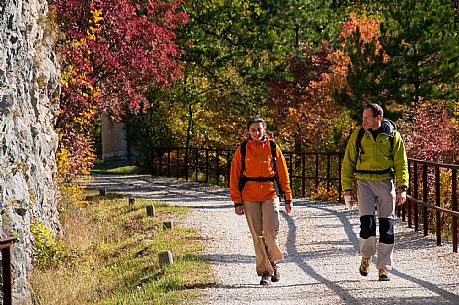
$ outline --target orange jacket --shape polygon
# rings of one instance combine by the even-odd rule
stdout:
[[[238,183],[241,176],[242,167],[241,152],[241,145],[236,150],[231,164],[230,181],[230,198],[234,203],[251,202],[259,202],[278,197],[275,190],[274,182],[268,181],[269,182],[247,181],[242,193],[238,189]],[[270,144],[268,139],[260,141],[249,140],[246,146],[245,167],[244,176],[253,178],[260,177],[268,178],[275,175],[272,164],[272,158]],[[281,188],[285,191],[285,200],[291,200],[292,196],[290,186],[290,182],[285,159],[280,148],[276,145],[277,172]]]

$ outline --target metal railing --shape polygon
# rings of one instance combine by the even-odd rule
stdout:
[[[406,204],[397,209],[397,215],[407,222],[407,226],[417,231],[422,227],[425,236],[429,234],[429,228],[435,235],[439,246],[444,236],[450,237],[453,244],[453,251],[457,253],[458,243],[458,230],[457,223],[459,215],[457,203],[458,192],[457,185],[457,172],[459,165],[446,164],[431,162],[409,158],[410,182]],[[152,152],[153,175],[160,175],[214,184],[222,186],[229,186],[230,170],[234,150],[226,149],[201,148],[169,147],[155,148]],[[297,152],[283,151],[285,157],[291,181],[292,191],[297,196],[306,197],[321,186],[329,190],[333,188],[338,190],[340,203],[342,198],[341,169],[342,153],[304,152]]]
[[[211,183],[229,187],[230,171],[231,163],[235,150],[225,149],[201,148],[189,148],[188,150],[184,147],[163,147],[157,148],[152,152],[153,160],[153,175],[161,175],[199,182]],[[329,190],[333,188],[337,190],[341,189],[340,167],[341,167],[341,153],[305,152],[283,152],[287,165],[293,193],[298,196],[304,197],[321,186]],[[339,192],[339,200],[341,200],[341,192]]]
[[[426,237],[430,232],[435,233],[437,245],[441,245],[442,239],[445,235],[451,237],[453,248],[453,252],[457,253],[458,249],[458,219],[459,215],[457,202],[458,194],[457,186],[458,182],[457,172],[459,165],[439,163],[409,158],[410,186],[408,190],[407,203],[398,210],[398,215],[405,221],[407,217],[408,227],[412,228],[414,224],[414,230],[419,231],[422,224],[423,234]]]
[[[2,281],[3,303],[5,305],[12,305],[12,278],[11,257],[11,253],[10,249],[15,242],[17,241],[17,237],[8,237],[0,240],[0,244],[2,265]]]

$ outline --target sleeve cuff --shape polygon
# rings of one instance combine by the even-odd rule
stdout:
[[[235,208],[240,207],[244,206],[243,205],[242,203],[235,203],[234,206]]]

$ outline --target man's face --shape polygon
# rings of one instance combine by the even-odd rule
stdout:
[[[259,122],[258,122],[250,125],[249,129],[249,133],[252,139],[256,141],[260,141],[264,134],[264,130],[263,123]]]
[[[370,108],[366,108],[363,112],[363,127],[366,129],[370,129],[377,130],[380,126],[381,119],[379,115],[375,118],[374,116],[373,118],[373,113],[371,109]]]

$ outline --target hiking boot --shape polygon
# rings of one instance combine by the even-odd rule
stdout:
[[[278,267],[276,263],[274,263],[273,262],[272,267],[274,271],[272,276],[271,277],[271,281],[274,282],[278,282],[280,279],[280,273]]]
[[[390,279],[388,275],[389,275],[389,271],[386,269],[379,269],[378,272],[379,281],[390,281]]]
[[[265,271],[262,276],[260,283],[260,285],[269,285],[271,282],[271,278],[270,274],[266,271]]]
[[[361,263],[359,269],[360,274],[363,276],[367,276],[370,269],[371,257],[370,258],[366,258],[362,257]]]

